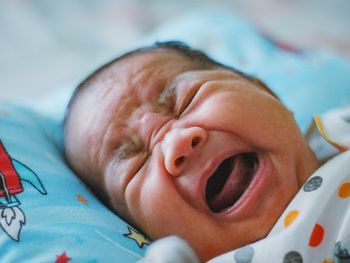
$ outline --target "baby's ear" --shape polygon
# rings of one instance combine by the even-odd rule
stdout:
[[[256,85],[260,87],[279,100],[278,96],[261,80],[258,78],[254,77],[250,77],[250,80]]]

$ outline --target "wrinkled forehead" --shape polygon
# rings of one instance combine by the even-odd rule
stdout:
[[[132,96],[141,101],[144,101],[152,97],[153,93],[161,90],[167,82],[176,77],[176,75],[188,70],[201,68],[205,69],[206,65],[194,61],[178,52],[172,50],[162,49],[157,49],[150,51],[137,53],[133,54],[114,63],[98,74],[97,78],[93,82],[90,86],[90,92],[96,97],[104,90],[118,97],[128,97]]]
[[[121,116],[127,116],[134,108],[146,103],[150,103],[155,100],[167,85],[180,74],[187,71],[205,67],[174,51],[170,50],[153,50],[141,53],[133,54],[111,65],[101,72],[98,75],[86,89],[82,93],[77,100],[77,104],[83,107],[98,106],[95,110],[95,115],[101,114],[106,117],[110,113],[115,114],[115,110],[119,112]]]
[[[98,74],[78,95],[71,107],[67,124],[66,135],[66,144],[71,157],[79,161],[84,161],[84,155],[88,152],[86,148],[97,146],[101,140],[103,133],[113,117],[113,121],[117,122],[121,124],[126,120],[133,110],[141,105],[154,102],[167,84],[177,76],[182,73],[191,70],[205,67],[174,51],[168,50],[156,50],[131,55],[111,65]],[[89,154],[97,154],[90,151]]]

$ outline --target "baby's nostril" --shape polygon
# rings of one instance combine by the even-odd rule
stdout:
[[[182,165],[184,163],[185,159],[185,157],[183,156],[181,156],[175,160],[175,166],[177,166],[177,167]]]
[[[198,144],[199,146],[199,144],[201,140],[201,138],[199,137],[194,137],[192,140],[191,146],[193,147],[191,148],[195,148]]]

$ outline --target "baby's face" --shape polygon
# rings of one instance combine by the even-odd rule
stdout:
[[[94,187],[106,193],[114,210],[154,239],[176,234],[189,242],[203,261],[217,255],[265,237],[288,204],[311,173],[317,168],[318,164],[297,126],[292,115],[278,100],[262,87],[226,69],[218,68],[199,70],[195,63],[173,51],[159,50],[131,56],[119,62],[103,73],[96,85],[82,92],[73,106],[68,125],[66,137],[67,155],[74,169]]]

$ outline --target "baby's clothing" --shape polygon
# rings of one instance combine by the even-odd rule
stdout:
[[[163,238],[151,244],[151,245],[147,250],[146,256],[136,263],[200,263],[200,262],[196,255],[187,242],[180,238],[176,236],[168,236],[170,237]]]
[[[237,263],[272,262],[295,263],[310,262],[331,263],[350,262],[350,128],[350,107],[332,111],[322,116],[315,116],[315,123],[320,133],[327,142],[332,144],[333,148],[325,147],[321,140],[310,131],[311,147],[321,151],[320,156],[326,159],[338,149],[341,153],[328,161],[315,172],[307,181],[289,205],[266,238],[246,246],[221,255],[209,261],[211,263]],[[161,253],[165,250],[160,244],[161,240],[152,245],[152,255],[147,253],[143,262],[182,262],[186,258],[185,262],[198,262],[197,259],[188,260],[193,253],[186,243],[181,243],[180,240],[165,239],[169,246],[182,248],[175,253]],[[158,253],[164,257],[151,257]]]
[[[325,263],[338,262],[350,262],[350,154],[350,150],[339,155],[322,167],[315,173],[309,179],[290,204],[278,221],[268,236],[264,239],[255,243],[220,256],[210,261],[211,263],[218,262],[242,263],[251,262],[321,262]]]

